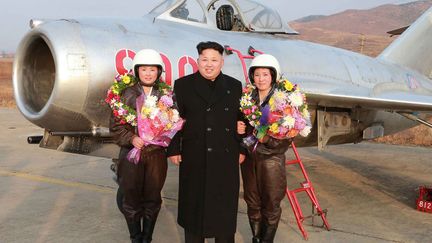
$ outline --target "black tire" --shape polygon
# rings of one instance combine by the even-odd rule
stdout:
[[[119,187],[117,191],[116,199],[117,205],[120,211],[120,212],[124,213],[123,210],[123,202],[124,194],[120,187]]]

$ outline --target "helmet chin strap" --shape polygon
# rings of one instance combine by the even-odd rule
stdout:
[[[140,82],[141,85],[147,87],[153,87],[155,83],[154,81],[152,84],[146,84],[142,82]]]

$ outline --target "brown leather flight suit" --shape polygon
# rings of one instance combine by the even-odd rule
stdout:
[[[121,147],[119,156],[118,175],[119,188],[123,194],[122,206],[121,210],[125,217],[131,234],[131,239],[136,238],[148,238],[149,243],[151,240],[151,236],[162,202],[161,193],[167,174],[167,159],[165,150],[162,146],[150,145],[142,147],[140,159],[137,165],[127,160],[127,153],[133,148],[132,139],[138,135],[136,128],[128,124],[122,124],[111,116],[110,130],[114,135],[115,142]],[[136,98],[142,94],[143,90],[139,84],[137,84],[123,91],[122,100],[125,104],[136,110]],[[160,93],[155,86],[151,94],[160,97]],[[143,226],[142,233],[140,223],[142,217],[143,219]]]
[[[270,137],[266,143],[258,143],[255,148],[254,145],[247,147],[248,151],[245,161],[241,166],[241,172],[243,181],[244,195],[248,210],[248,215],[253,235],[253,242],[273,242],[274,238],[282,212],[280,204],[285,195],[286,183],[285,160],[285,153],[291,143],[292,139],[285,139],[281,140]],[[274,83],[272,89],[259,108],[264,107],[268,102],[274,91],[275,86]],[[246,119],[244,121],[247,126],[245,137],[253,133],[253,128]],[[259,103],[259,97],[256,89],[252,94],[254,100]]]

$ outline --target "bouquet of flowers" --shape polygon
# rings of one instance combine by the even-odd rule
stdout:
[[[145,100],[139,97],[136,103],[143,102],[138,113],[138,129],[140,136],[144,141],[146,145],[151,144],[159,145],[164,147],[168,146],[170,141],[177,131],[181,130],[184,120],[179,116],[179,112],[173,106],[174,104],[171,91],[167,94],[163,94],[158,100],[156,96],[148,95]]]
[[[252,93],[256,88],[255,86],[249,84],[243,89],[243,93],[240,102],[240,109],[250,124],[255,128],[254,135],[257,139],[261,139],[266,135],[279,139],[293,138],[299,134],[305,138],[311,131],[310,120],[310,116],[306,102],[306,98],[305,94],[301,92],[297,85],[294,85],[286,79],[282,79],[276,82],[276,87],[268,103],[260,110],[258,105],[253,98]]]
[[[167,147],[173,137],[182,127],[184,120],[179,116],[179,112],[175,107],[173,97],[173,92],[170,86],[163,82],[157,81],[158,93],[160,98],[154,95],[140,95],[136,100],[136,110],[128,106],[121,101],[121,95],[124,89],[133,85],[137,82],[132,72],[122,75],[117,75],[113,84],[107,92],[107,96],[105,100],[110,106],[116,119],[122,124],[128,123],[137,127],[138,134],[143,141],[145,146],[152,144]],[[128,153],[127,157],[130,161],[136,164],[139,162],[141,150],[134,148]]]
[[[116,76],[112,85],[108,90],[105,102],[109,104],[115,117],[115,118],[119,120],[122,125],[128,123],[133,126],[137,126],[136,111],[132,108],[128,106],[121,101],[121,95],[124,89],[128,87],[133,86],[136,82],[135,78],[131,71],[123,75],[118,75]]]
[[[158,100],[158,96],[150,95],[145,96],[144,94],[138,97],[136,102],[137,108],[137,118],[138,132],[140,137],[144,142],[145,147],[150,144],[158,145],[163,147],[167,147],[173,137],[182,127],[184,120],[179,116],[179,112],[175,109],[171,88],[170,90],[168,84],[166,87],[158,90],[161,92],[161,96]],[[141,149],[133,148],[128,154],[128,159],[136,164],[139,162]]]

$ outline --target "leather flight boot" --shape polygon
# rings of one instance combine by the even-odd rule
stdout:
[[[264,223],[263,228],[262,237],[260,242],[263,243],[273,243],[274,241],[275,236],[278,226],[278,224],[271,225],[265,224]]]
[[[132,243],[142,243],[142,240],[141,223],[140,221],[127,221],[128,231],[129,229],[130,238]]]
[[[252,240],[253,243],[260,243],[261,241],[261,230],[262,226],[261,225],[261,221],[249,220],[250,225],[253,237]]]
[[[143,232],[142,230],[143,243],[150,243],[152,240],[152,236],[156,222],[156,219],[152,219],[147,217],[144,217],[143,220]]]

